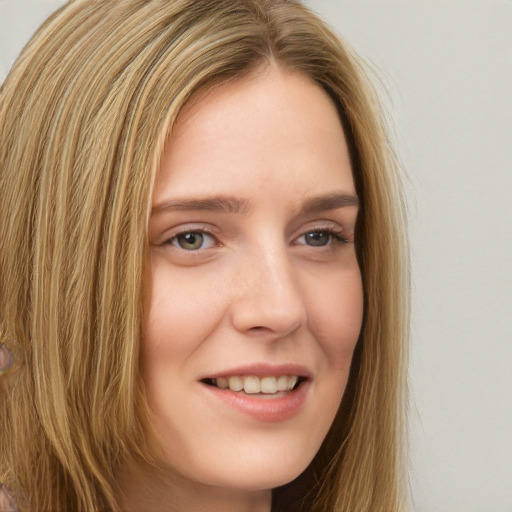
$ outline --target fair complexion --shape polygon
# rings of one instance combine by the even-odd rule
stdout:
[[[270,64],[247,76],[199,94],[181,111],[168,142],[155,183],[149,229],[150,255],[146,276],[145,325],[142,360],[144,381],[152,424],[151,439],[159,469],[132,468],[122,480],[124,510],[152,511],[269,512],[272,489],[293,480],[306,468],[318,450],[332,422],[345,389],[353,352],[360,331],[363,307],[361,278],[354,248],[354,232],[358,206],[348,151],[336,108],[324,91],[306,77]]]

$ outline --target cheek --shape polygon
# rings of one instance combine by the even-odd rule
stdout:
[[[309,326],[319,349],[318,370],[317,377],[314,382],[315,402],[314,413],[307,428],[312,450],[311,457],[319,449],[338,411],[347,383],[355,347],[360,335],[363,312],[363,295],[362,282],[359,270],[355,265],[349,269],[345,268],[329,273],[329,278],[324,281],[326,286],[320,292],[319,280],[309,281]]]
[[[363,312],[363,292],[361,276],[358,268],[354,268],[349,271],[343,270],[332,274],[328,287],[322,292],[317,292],[311,308],[310,323],[316,338],[321,345],[331,363],[342,366],[344,370],[350,364],[353,352],[361,331]]]
[[[145,291],[144,312],[144,351],[148,353],[158,351],[162,356],[167,350],[176,364],[176,358],[194,349],[195,344],[199,343],[217,324],[222,316],[221,303],[212,291],[212,283],[198,275],[181,268],[172,272],[168,264],[155,258],[150,265],[151,270],[146,277],[147,287]]]

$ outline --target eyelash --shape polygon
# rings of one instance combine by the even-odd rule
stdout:
[[[203,228],[198,229],[193,229],[185,230],[165,240],[161,245],[171,245],[178,249],[191,253],[197,252],[203,249],[214,247],[220,245],[216,236],[207,229]],[[348,238],[343,235],[343,230],[335,228],[329,225],[330,226],[320,226],[307,230],[294,240],[299,240],[311,234],[327,235],[329,237],[327,242],[324,244],[315,245],[306,243],[297,243],[297,245],[303,245],[311,247],[330,247],[334,244],[344,245],[350,242]],[[198,235],[202,237],[201,246],[194,249],[187,249],[179,245],[179,237],[187,236],[188,235]],[[213,242],[210,247],[202,247],[204,241],[205,235],[213,240]]]
[[[186,249],[178,245],[178,238],[188,235],[201,235],[204,240],[205,235],[208,237],[212,238],[213,242],[212,247],[220,245],[217,239],[208,229],[204,228],[200,228],[198,229],[190,229],[180,232],[169,238],[164,241],[162,245],[171,245],[178,249],[191,253],[196,252],[201,249],[203,249],[202,245],[196,249]]]
[[[329,238],[327,243],[322,245],[307,244],[305,243],[299,245],[307,245],[311,247],[329,247],[336,243],[341,245],[349,243],[349,239],[345,237],[342,229],[336,228],[329,226],[325,226],[323,227],[318,227],[308,230],[298,237],[297,240],[302,238],[309,234],[318,234],[327,235]]]

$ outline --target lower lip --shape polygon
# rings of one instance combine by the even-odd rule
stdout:
[[[210,392],[233,408],[259,421],[272,423],[285,421],[298,415],[304,406],[310,386],[310,380],[301,383],[297,389],[282,396],[278,396],[274,398],[270,395],[252,395],[219,388],[205,384],[204,385]]]

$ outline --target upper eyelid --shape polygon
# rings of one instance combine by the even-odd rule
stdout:
[[[181,235],[188,233],[204,233],[209,235],[216,239],[218,238],[219,230],[200,223],[188,223],[170,228],[164,231],[160,238],[161,238],[163,242],[167,241]]]
[[[327,231],[346,232],[347,230],[345,226],[339,222],[335,221],[327,220],[322,220],[320,221],[313,221],[310,223],[306,223],[306,225],[299,230],[302,234],[313,231]]]

